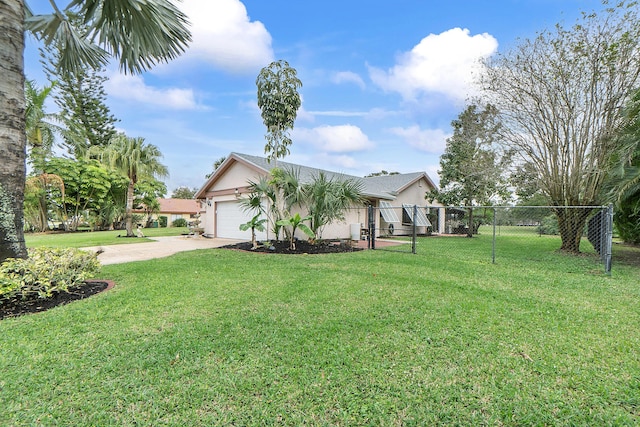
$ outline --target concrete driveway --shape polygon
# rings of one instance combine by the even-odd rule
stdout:
[[[238,243],[240,240],[186,236],[168,236],[166,237],[152,237],[153,242],[134,243],[118,245],[105,246],[85,247],[80,249],[93,252],[102,251],[98,256],[101,265],[106,265],[146,260],[165,257],[172,255],[178,252],[200,249],[214,248],[226,245]]]

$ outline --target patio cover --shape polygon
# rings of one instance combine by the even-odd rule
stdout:
[[[418,226],[425,226],[427,227],[432,225],[426,216],[424,208],[418,207],[416,216],[417,216],[415,222],[413,217],[413,205],[403,204],[403,208],[411,220],[414,221],[417,227]]]
[[[393,209],[392,205],[388,201],[379,201],[380,211],[384,220],[388,223],[399,223],[401,222]]]

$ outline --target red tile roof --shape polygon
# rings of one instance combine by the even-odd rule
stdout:
[[[183,199],[170,198],[166,199],[158,199],[160,206],[159,213],[183,213],[196,214],[200,212],[200,204],[197,200],[191,199]]]

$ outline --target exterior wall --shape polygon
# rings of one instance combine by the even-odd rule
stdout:
[[[220,202],[237,200],[242,194],[247,192],[248,180],[257,181],[262,175],[258,171],[246,165],[239,162],[234,162],[213,184],[206,192],[205,212],[201,215],[201,227],[204,228],[204,235],[208,237],[218,237],[216,234],[216,204]]]
[[[425,198],[426,192],[430,190],[431,188],[426,179],[423,178],[408,187],[398,194],[395,200],[388,202],[394,207],[401,208],[403,204],[414,205],[421,207],[428,205],[437,206],[442,206],[437,203],[428,203]],[[380,219],[378,214],[376,221],[376,228],[378,230],[378,235],[385,234],[383,230],[387,228],[387,223]],[[439,232],[444,229],[444,216],[440,214],[438,218],[439,224],[432,224],[432,230]],[[427,232],[427,227],[417,227],[417,233],[421,234]],[[401,209],[395,209],[401,221],[402,219],[402,213]],[[378,203],[375,207],[379,207]]]
[[[213,186],[208,191],[207,193],[228,190],[235,190],[237,187],[240,190],[245,189],[248,185],[249,180],[257,181],[261,175],[255,170],[239,162],[235,162],[215,181]]]

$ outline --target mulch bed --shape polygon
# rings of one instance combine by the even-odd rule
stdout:
[[[15,300],[8,300],[0,302],[0,320],[5,318],[40,312],[78,300],[83,299],[113,288],[114,282],[107,280],[90,280],[68,292],[61,292],[57,293],[50,298],[35,298]]]
[[[317,254],[340,253],[353,252],[362,250],[362,248],[352,246],[350,242],[330,241],[323,241],[312,244],[306,241],[300,240],[296,242],[296,250],[290,250],[288,241],[272,241],[266,245],[261,244],[257,249],[252,249],[252,242],[243,242],[235,244],[223,246],[223,248],[262,253],[298,254]]]

